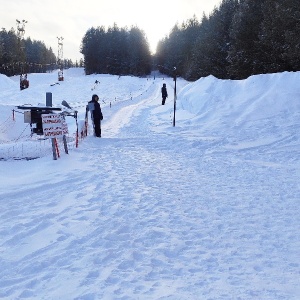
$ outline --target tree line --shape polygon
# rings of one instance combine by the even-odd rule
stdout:
[[[82,40],[80,52],[84,55],[84,65],[86,74],[99,73],[106,73],[116,75],[125,75],[142,76],[150,73],[151,71],[152,57],[149,48],[148,42],[143,31],[136,26],[129,28],[120,28],[115,24],[107,29],[103,26],[95,27],[88,29]]]
[[[47,48],[43,42],[29,38],[22,40],[18,37],[14,29],[8,31],[3,28],[0,32],[0,73],[10,76],[17,75],[23,73],[40,73],[53,70],[57,68],[57,59],[51,47]],[[63,63],[64,68],[74,66],[73,61],[66,59]]]
[[[208,16],[204,15],[199,22],[195,16],[180,26],[176,24],[168,36],[161,40],[158,45],[156,59],[160,71],[170,75],[174,75],[174,66],[178,75],[188,80],[196,80],[201,77],[211,75],[223,79],[243,79],[255,74],[260,74],[287,71],[300,71],[300,9],[299,0],[223,0],[219,6]]]
[[[82,39],[80,50],[84,57],[79,66],[84,66],[86,74],[99,73],[140,76],[150,74],[152,69],[158,69],[163,73],[174,76],[176,67],[176,75],[191,81],[210,75],[223,79],[243,79],[255,74],[259,74],[300,70],[300,11],[299,0],[222,0],[219,6],[215,8],[209,16],[203,15],[200,21],[195,16],[179,25],[175,24],[168,36],[159,41],[156,54],[152,57],[144,32],[135,26],[130,28],[120,28],[115,24],[106,30],[103,26],[89,28]],[[0,33],[0,72],[9,76],[22,73],[39,72],[45,72],[57,68],[57,59],[51,48],[47,48],[43,42],[27,39],[21,41],[13,29],[6,31],[3,27]],[[64,59],[62,66],[66,68],[75,66],[71,60]]]

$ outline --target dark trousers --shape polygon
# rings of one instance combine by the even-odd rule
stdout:
[[[166,97],[163,97],[162,100],[162,105],[166,105],[165,104]]]
[[[99,118],[95,118],[94,121],[94,128],[95,136],[97,137],[101,137],[101,122],[100,118],[98,119]]]

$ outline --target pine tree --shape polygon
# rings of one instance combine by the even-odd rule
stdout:
[[[263,71],[261,61],[261,56],[262,52],[258,44],[259,39],[260,27],[263,19],[262,6],[266,0],[242,0],[233,18],[230,33],[230,45],[228,53],[228,61],[229,65],[227,69],[230,78],[242,79],[254,74],[257,74]]]
[[[280,13],[279,17],[285,25],[284,28],[284,42],[285,40],[284,46],[285,50],[283,56],[291,68],[291,70],[300,70],[300,55],[299,57],[300,49],[300,11],[299,0],[278,0],[278,10]]]
[[[209,17],[203,16],[198,38],[193,50],[193,62],[190,74],[191,78],[197,78],[211,74],[219,78],[227,78],[227,68],[228,64],[227,57],[230,39],[229,36],[229,31],[232,21],[233,16],[238,6],[238,0],[223,0],[218,8],[215,9]]]

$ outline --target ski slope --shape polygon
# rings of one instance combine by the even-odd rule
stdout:
[[[84,119],[85,106],[95,92],[99,95],[104,118],[102,125],[102,138],[94,138],[89,122],[89,135],[67,154],[63,153],[58,160],[53,160],[51,153],[30,161],[9,159],[0,161],[0,299],[6,299],[172,299],[234,299],[295,300],[300,298],[300,221],[299,217],[300,185],[300,73],[283,73],[253,76],[243,81],[219,80],[211,76],[190,83],[179,78],[177,82],[176,126],[172,127],[174,80],[157,75],[146,78],[122,77],[101,74],[85,76],[82,69],[65,70],[65,81],[51,86],[57,79],[57,73],[43,74],[29,74],[30,86],[28,90],[18,91],[18,78],[0,77],[0,119],[6,121],[15,105],[45,103],[45,92],[53,93],[53,106],[59,106],[64,99],[78,111],[79,123]],[[6,146],[14,141],[26,127],[21,116],[17,115],[12,130],[0,131],[0,153],[7,156]],[[161,105],[160,89],[163,83],[167,84],[169,96],[165,106]],[[68,121],[70,134],[75,131],[75,122],[71,117]],[[96,79],[101,83],[93,88]]]

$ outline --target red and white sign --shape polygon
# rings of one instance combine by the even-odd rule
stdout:
[[[68,134],[68,129],[67,124],[63,115],[57,114],[43,114],[42,117],[43,133],[45,137],[61,137],[64,135]]]

